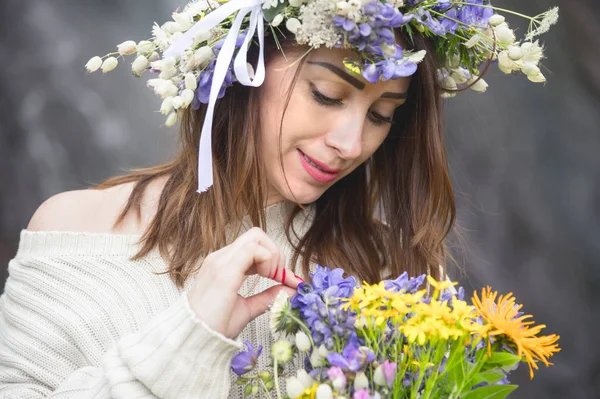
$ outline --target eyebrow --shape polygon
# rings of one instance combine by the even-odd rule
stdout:
[[[354,77],[350,75],[340,68],[332,64],[326,62],[316,61],[307,61],[308,64],[316,65],[324,68],[332,72],[341,78],[345,80],[353,86],[359,90],[363,90],[365,87],[365,83]],[[382,94],[381,98],[396,99],[407,99],[407,93],[405,92],[400,93],[396,92],[386,92]]]

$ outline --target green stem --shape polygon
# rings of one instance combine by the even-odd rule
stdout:
[[[270,396],[267,388],[263,380],[261,379],[259,379],[261,384],[263,388],[265,393],[267,396],[268,397]]]
[[[310,329],[299,319],[294,316],[290,314],[290,316],[289,317],[297,323],[300,327],[300,328],[304,330],[308,337],[311,343],[312,347],[315,347],[315,344],[312,338]]]
[[[277,399],[282,399],[279,386],[278,375],[278,366],[277,359],[275,359],[274,362],[274,381],[277,397]]]

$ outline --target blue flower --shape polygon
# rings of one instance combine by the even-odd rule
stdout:
[[[246,373],[253,370],[262,351],[262,345],[259,345],[258,349],[255,351],[253,346],[249,341],[244,342],[249,351],[244,351],[239,353],[233,357],[231,364],[231,368],[233,372],[239,376],[241,376]]]
[[[338,367],[345,371],[349,371],[356,372],[360,370],[368,363],[372,362],[375,358],[374,353],[365,346],[359,346],[359,343],[355,333],[350,337],[350,341],[343,350],[342,354],[331,352],[327,354],[327,359],[330,364]]]
[[[316,345],[324,344],[329,350],[333,349],[335,341],[333,335],[347,339],[354,330],[355,315],[349,310],[342,310],[339,306],[339,298],[346,298],[351,297],[356,286],[356,281],[354,277],[343,278],[343,269],[330,270],[317,264],[317,271],[312,275],[312,284],[304,282],[298,286],[297,293],[291,300],[292,308],[298,309],[303,319],[309,327]]]
[[[488,22],[491,17],[494,13],[494,9],[486,7],[481,7],[484,0],[467,0],[471,5],[463,5],[458,13],[458,19],[466,24],[479,26],[484,27],[488,26]]]
[[[417,11],[417,21],[423,25],[427,27],[434,33],[437,35],[442,36],[446,35],[447,32],[445,27],[435,18],[431,14],[428,10],[426,10],[421,7]]]

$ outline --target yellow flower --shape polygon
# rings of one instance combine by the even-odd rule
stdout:
[[[472,299],[473,304],[480,314],[491,326],[488,335],[492,336],[497,335],[505,336],[509,340],[517,347],[519,356],[524,356],[530,368],[530,378],[534,378],[534,370],[538,369],[536,360],[542,361],[547,366],[551,365],[547,358],[560,351],[557,342],[560,337],[554,334],[545,336],[536,336],[546,325],[531,326],[535,321],[524,321],[532,317],[531,315],[517,315],[522,306],[516,304],[511,292],[505,296],[500,296],[496,302],[498,294],[496,291],[492,292],[490,286],[482,290],[481,301],[476,291]]]
[[[315,399],[316,397],[316,393],[319,385],[320,384],[316,383],[310,388],[306,388],[303,394],[301,395],[299,399]]]
[[[431,276],[427,274],[427,279],[429,284],[433,287],[435,288],[436,294],[439,294],[440,292],[452,287],[457,284],[459,283],[455,282],[452,282],[448,280],[444,281],[438,281]],[[436,297],[436,295],[433,296]]]

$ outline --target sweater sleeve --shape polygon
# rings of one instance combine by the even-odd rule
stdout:
[[[195,316],[184,293],[176,302],[156,315],[142,328],[117,340],[101,357],[99,364],[95,364],[77,349],[76,343],[85,340],[77,329],[68,330],[63,319],[70,312],[60,302],[46,301],[44,280],[27,281],[25,273],[17,273],[17,277],[9,278],[0,301],[0,398],[38,399],[42,398],[113,399],[152,398],[175,399],[198,398],[226,399],[230,388],[230,361],[242,345],[238,341],[231,340],[212,330]],[[18,268],[23,260],[11,260],[11,269]],[[79,315],[84,323],[86,315]]]

